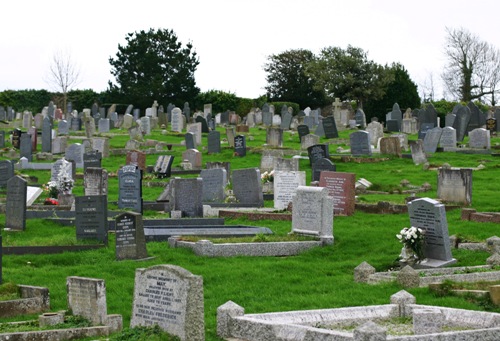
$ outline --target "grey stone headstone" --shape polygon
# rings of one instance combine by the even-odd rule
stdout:
[[[173,265],[158,265],[145,269],[136,269],[134,288],[134,295],[130,327],[158,325],[163,330],[178,337],[184,341],[205,341],[203,281],[202,276],[196,276],[183,268]]]
[[[225,187],[227,184],[227,171],[223,168],[219,168],[217,169],[203,169],[200,173],[200,178],[202,178],[203,184],[203,191],[202,202],[223,202],[225,198]]]
[[[2,106],[0,106],[0,120],[5,120],[3,121],[7,120],[7,114],[4,107]]]
[[[438,127],[435,127],[428,131],[427,132],[423,141],[424,151],[427,153],[435,153],[437,149],[441,136],[442,132],[442,128]]]
[[[190,149],[195,149],[196,147],[195,134],[191,132],[187,132],[185,135],[185,145],[187,150]]]
[[[283,145],[283,130],[282,128],[274,127],[270,127],[267,129],[266,140],[266,144],[270,146],[278,147],[282,147]]]
[[[95,151],[85,152],[83,156],[83,165],[84,173],[88,167],[100,168],[101,166],[102,157],[102,153],[98,151],[94,150]]]
[[[184,105],[183,110],[183,114],[186,118],[187,122],[191,121],[190,120],[191,114],[191,110],[188,102],[185,102]]]
[[[52,123],[49,117],[45,117],[43,120],[42,131],[42,152],[51,153],[52,151]]]
[[[74,161],[76,165],[77,168],[83,168],[84,166],[84,162],[83,158],[84,152],[84,147],[82,144],[76,143],[67,147],[65,155],[65,159],[69,161],[70,160]]]
[[[453,123],[453,128],[456,129],[457,136],[457,140],[458,142],[462,142],[467,132],[467,128],[469,124],[471,117],[471,113],[469,108],[465,106],[460,105],[457,109],[456,112],[456,117]]]
[[[226,112],[221,113],[221,125],[228,125],[229,123],[229,111],[224,111]]]
[[[108,239],[108,222],[107,195],[96,195],[94,196],[80,196],[75,198],[75,218],[76,234],[77,240],[90,239],[95,239],[107,245]]]
[[[413,161],[415,165],[424,164],[427,162],[427,158],[425,152],[424,153],[423,141],[421,140],[417,140],[415,141],[411,141],[410,146],[411,153]]]
[[[438,173],[437,197],[443,201],[446,202],[458,203],[464,205],[471,205],[472,199],[472,169],[460,168],[444,169],[446,168],[439,168]]]
[[[366,125],[366,117],[364,111],[361,109],[357,109],[355,113],[355,117],[356,125],[361,129],[365,129]]]
[[[287,111],[282,117],[280,128],[287,130],[290,129],[290,125],[292,120],[292,114]]]
[[[142,190],[142,172],[137,165],[127,165],[120,168],[118,172],[119,187],[118,206],[120,209],[124,208],[129,209],[142,214],[143,207]]]
[[[330,243],[333,243],[333,198],[329,196],[328,189],[323,187],[299,186],[293,199],[292,224],[292,232],[302,234],[317,236],[328,239]]]
[[[101,195],[108,195],[108,173],[105,169],[101,168],[93,167],[87,167],[84,172],[84,193],[86,196]]]
[[[350,134],[350,140],[351,154],[354,156],[371,156],[372,154],[370,139],[369,133],[365,131],[358,131]]]
[[[10,178],[7,182],[7,195],[5,207],[5,228],[16,230],[25,230],[26,224],[26,219],[27,181],[17,175]]]
[[[439,266],[449,265],[457,262],[452,257],[449,239],[445,206],[435,200],[428,198],[423,198],[414,200],[408,203],[408,211],[410,219],[410,225],[425,230],[424,256],[429,259],[428,264],[434,260],[440,263]]]
[[[227,180],[229,182],[231,182],[231,166],[230,162],[220,162],[214,161],[216,162],[207,162],[206,165],[206,169],[217,169],[221,168],[226,170]]]
[[[237,155],[241,157],[247,156],[246,155],[246,137],[243,135],[236,135],[234,139],[234,150]]]
[[[299,171],[299,159],[295,158],[290,158],[274,157],[273,160],[273,169],[276,171]]]
[[[483,128],[477,128],[469,132],[469,147],[472,148],[481,149],[485,149],[489,150],[491,146],[490,135],[490,131]]]
[[[68,307],[73,315],[83,317],[90,321],[94,326],[107,324],[107,312],[106,289],[104,280],[99,279],[71,276],[66,278],[67,297]]]
[[[450,113],[445,116],[445,126],[447,126],[452,127],[454,123],[456,116],[455,114],[451,113]]]
[[[147,252],[144,232],[144,228],[141,214],[134,212],[127,212],[120,215],[115,218],[116,234],[116,250],[115,254],[117,260],[132,259],[143,259],[147,257]]]
[[[171,175],[171,168],[174,158],[174,156],[168,155],[163,155],[159,156],[153,169],[156,174],[157,177],[160,178],[170,177]]]
[[[259,169],[255,168],[247,168],[245,169],[240,169],[232,171],[233,194],[240,203],[244,204],[255,205],[255,207],[263,207],[263,198],[262,185],[260,173]]]
[[[192,218],[197,217],[203,217],[203,206],[202,202],[203,190],[202,178],[196,178],[186,179],[176,178],[172,180],[173,182],[173,190],[174,196],[173,201],[174,201],[172,210],[181,211],[183,216]]]
[[[221,151],[221,146],[220,142],[221,142],[220,136],[220,132],[215,130],[210,132],[209,131],[207,138],[207,146],[208,152],[209,154],[216,153],[220,153]]]
[[[311,181],[318,181],[320,180],[320,176],[322,171],[326,171],[335,172],[336,170],[336,166],[329,159],[325,158],[321,158],[314,163],[312,167],[312,177]]]
[[[14,165],[11,161],[7,160],[1,160],[0,163],[0,188],[2,187],[6,187],[7,185],[8,180],[14,176]]]
[[[21,136],[20,145],[20,157],[25,157],[30,163],[32,160],[32,142],[31,135],[24,132]]]
[[[427,133],[429,131],[435,127],[436,126],[432,123],[422,123],[421,122],[420,127],[418,134],[418,139],[423,140],[424,140]]]
[[[442,129],[442,131],[439,143],[442,148],[446,151],[452,151],[456,150],[457,146],[457,134],[455,129],[450,126],[446,126],[446,127]]]
[[[100,119],[98,123],[98,129],[99,133],[108,133],[110,129],[110,119],[106,118],[104,119]]]
[[[80,131],[82,128],[82,122],[81,118],[76,117],[72,117],[70,123],[70,129],[73,131]]]
[[[302,137],[307,135],[311,133],[310,132],[309,126],[305,125],[299,125],[297,128],[297,130],[299,138],[299,142],[302,142]]]
[[[388,119],[386,123],[387,127],[387,131],[392,132],[400,132],[400,124],[398,120],[390,119],[389,121]]]
[[[469,123],[467,127],[467,132],[469,132],[475,129],[480,128],[485,124],[485,118],[484,116],[477,106],[471,101],[466,105],[469,109],[471,114]]]
[[[271,126],[273,121],[273,115],[272,113],[268,111],[264,111],[262,114],[263,125],[267,126]]]
[[[323,119],[322,123],[323,125],[324,134],[327,139],[333,138],[337,138],[339,137],[337,128],[334,117],[329,116]],[[316,135],[318,135],[317,132]]]
[[[496,126],[496,131],[499,132],[500,132],[500,108],[496,108],[493,116],[495,119],[497,123]]]
[[[0,131],[0,148],[5,148],[5,131],[1,130],[3,131]]]
[[[68,135],[69,133],[69,125],[68,121],[64,120],[60,120],[58,124],[58,134],[61,135]]]
[[[326,158],[329,159],[329,154],[328,145],[324,144],[319,144],[311,146],[308,149],[308,155],[311,167],[313,164],[320,159]]]
[[[282,150],[276,149],[264,149],[262,152],[260,167],[260,171],[263,172],[268,171],[272,171],[274,168],[274,159],[278,157],[283,157],[284,154]]]
[[[437,127],[437,112],[431,102],[430,104],[428,104],[424,110],[420,110],[419,115],[419,119],[420,125],[425,124],[433,124],[433,127]]]

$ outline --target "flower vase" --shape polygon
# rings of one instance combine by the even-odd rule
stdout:
[[[405,263],[411,266],[412,265],[416,264],[419,260],[417,255],[416,254],[410,247],[404,246],[403,247],[401,251],[400,258],[401,262]]]
[[[272,182],[264,182],[263,185],[263,193],[268,193],[272,194],[274,190],[274,183]]]

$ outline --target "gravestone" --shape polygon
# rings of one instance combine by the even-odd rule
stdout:
[[[201,132],[204,133],[209,133],[209,129],[207,121],[204,117],[199,115],[195,119],[195,121],[201,125]]]
[[[234,146],[235,132],[235,127],[233,126],[229,127],[226,127],[226,132],[227,140],[229,147],[230,147],[234,148],[235,144]]]
[[[61,154],[65,153],[66,150],[68,145],[68,136],[56,136],[52,141],[52,154]]]
[[[108,133],[110,130],[110,119],[106,118],[101,118],[98,123],[98,129],[99,133]]]
[[[222,168],[216,169],[203,169],[200,173],[200,177],[202,180],[203,193],[202,200],[204,202],[224,202],[225,198],[225,188],[227,184],[227,174],[226,169]]]
[[[110,141],[110,139],[106,137],[95,137],[97,138],[92,138],[91,143],[91,147],[92,149],[102,153],[102,157],[106,158],[109,157]]]
[[[26,133],[21,134],[20,145],[20,154],[19,152],[20,158],[25,157],[30,163],[32,160],[32,142],[31,135]]]
[[[490,137],[490,131],[483,128],[477,128],[469,132],[469,146],[470,148],[481,149],[485,149],[489,150],[491,146]]]
[[[61,177],[71,177],[71,179],[74,179],[73,174],[75,173],[73,168],[73,164],[72,162],[65,159],[66,158],[61,158],[54,162],[51,167],[51,174],[50,181],[56,181]]]
[[[230,182],[231,182],[231,171],[230,162],[220,162],[216,161],[214,162],[207,162],[206,165],[206,169],[217,169],[221,168],[226,170],[227,181]]]
[[[445,127],[453,127],[454,122],[456,117],[456,114],[452,113],[450,113],[445,116]]]
[[[277,114],[274,114],[272,117],[272,126],[276,127],[280,127],[281,125],[281,116]]]
[[[323,119],[322,123],[323,125],[324,134],[327,139],[335,138],[339,137],[336,124],[334,118],[330,116]]]
[[[32,152],[36,152],[37,151],[38,133],[37,129],[35,127],[31,127],[28,129],[28,133],[31,137],[32,148]]]
[[[127,212],[117,216],[115,219],[116,245],[115,255],[117,260],[134,259],[143,259],[147,257],[147,253],[144,230],[142,218],[141,214],[134,212]]]
[[[5,131],[1,130],[0,133],[0,148],[5,148]]]
[[[174,158],[174,156],[168,155],[163,155],[159,156],[153,169],[156,174],[157,178],[163,178],[170,177],[171,175],[171,169]]]
[[[320,137],[314,134],[308,134],[304,136],[303,136],[301,140],[301,149],[303,150],[307,150],[309,147],[320,143]]]
[[[485,125],[485,117],[477,106],[471,101],[466,105],[469,109],[471,114],[469,123],[467,127],[467,132],[469,132],[475,129],[480,128],[484,125]]]
[[[455,119],[453,123],[453,128],[455,128],[457,133],[457,140],[458,142],[462,142],[467,132],[467,128],[471,119],[471,112],[469,108],[467,106],[459,105],[459,106],[456,111],[456,115]]]
[[[260,171],[263,172],[268,171],[272,171],[274,168],[274,159],[278,157],[283,157],[284,154],[282,150],[276,149],[264,149],[262,152],[260,167]]]
[[[131,151],[127,153],[126,160],[126,165],[133,165],[137,166],[140,170],[145,171],[146,169],[146,155],[144,152],[138,151]]]
[[[84,196],[108,195],[108,174],[107,170],[101,168],[93,167],[87,167],[84,172]]]
[[[364,130],[366,127],[366,116],[363,110],[361,109],[357,109],[354,117],[356,122],[356,126],[360,127],[358,128]]]
[[[425,241],[424,244],[424,256],[428,259],[419,265],[429,267],[441,267],[450,265],[456,263],[456,259],[452,258],[445,206],[435,200],[428,198],[414,199],[408,203],[408,211],[410,219],[410,225],[424,230]]]
[[[80,118],[76,117],[72,117],[70,121],[70,129],[73,131],[80,131],[82,128],[82,121]]]
[[[68,121],[64,120],[60,120],[58,124],[58,134],[61,135],[68,135],[69,133],[69,125]]]
[[[207,138],[207,149],[209,154],[218,153],[222,152],[221,151],[221,145],[220,132],[215,130],[210,132],[209,131]]]
[[[221,125],[228,125],[229,123],[229,112],[228,110],[222,113],[221,114],[220,121],[221,119]]]
[[[86,239],[97,240],[107,245],[108,241],[108,222],[107,195],[93,195],[91,196],[79,196],[75,198],[75,216],[76,236],[77,240],[82,240]]]
[[[398,137],[384,137],[380,139],[380,154],[384,154],[393,155],[400,157],[401,157],[402,154],[400,141]]]
[[[389,118],[386,118],[387,124],[387,129],[390,131],[400,131],[401,124],[402,120],[402,112],[399,107],[398,103],[394,103],[392,110],[389,115]],[[390,130],[389,123],[389,121],[395,121],[396,123],[393,128],[397,129],[395,130]]]
[[[182,153],[182,157],[183,161],[186,160],[191,164],[193,169],[200,169],[202,166],[202,153],[200,152],[196,149],[188,149]]]
[[[287,112],[282,116],[281,125],[280,123],[280,128],[286,130],[290,129],[290,125],[292,120],[292,114],[288,112]]]
[[[203,281],[202,276],[196,276],[183,268],[173,265],[164,264],[151,267],[146,269],[142,268],[136,269],[134,287],[134,295],[130,327],[158,325],[163,330],[180,338],[181,341],[205,341]]]
[[[311,181],[319,181],[321,172],[326,171],[335,172],[336,168],[335,164],[333,164],[331,160],[326,158],[322,158],[318,160],[312,165],[312,177]]]
[[[439,142],[440,147],[442,147],[444,151],[455,151],[457,148],[457,134],[455,129],[450,126],[445,126],[442,130],[441,136]]]
[[[2,237],[0,234],[0,284],[4,283],[3,282],[3,278],[2,280],[3,275],[2,272],[3,272],[2,267],[2,256],[3,252],[2,245]]]
[[[142,172],[138,166],[134,165],[127,165],[120,168],[118,172],[119,187],[118,204],[118,208],[131,210],[142,214],[143,207],[142,190]]]
[[[422,140],[417,140],[415,141],[411,141],[410,146],[411,153],[412,159],[415,165],[423,164],[427,163],[427,159],[426,155],[424,151],[423,142]]]
[[[8,180],[14,176],[14,165],[11,161],[7,160],[0,160],[0,188],[3,188],[7,186],[7,184]]]
[[[463,205],[471,205],[472,199],[472,169],[460,168],[450,168],[452,169],[439,168],[438,173],[437,197],[445,202],[457,203]]]
[[[13,230],[25,230],[26,224],[27,181],[17,175],[11,177],[7,182],[7,191],[5,209],[5,228]]]
[[[497,122],[495,118],[491,117],[487,119],[486,120],[486,129],[490,131],[490,135],[495,132],[497,131]]]
[[[420,126],[420,128],[418,132],[418,139],[424,140],[426,135],[429,131],[435,127],[436,126],[432,123],[421,123]]]
[[[349,216],[354,214],[355,208],[355,173],[347,173],[324,171],[320,174],[319,186],[327,188],[331,197],[333,197],[333,209],[335,215],[342,215]]]
[[[236,155],[242,157],[246,156],[246,137],[243,135],[236,135],[234,139],[234,150]]]
[[[428,103],[425,109],[419,111],[418,117],[420,125],[425,124],[432,124],[432,127],[438,127],[437,112],[432,103]]]
[[[316,161],[320,159],[326,158],[329,159],[329,154],[328,145],[326,144],[319,144],[308,147],[308,155],[310,163],[312,167]]]
[[[324,137],[325,135],[322,120],[324,119],[321,117],[317,127],[316,128],[314,134],[319,137]]]
[[[354,156],[371,156],[372,154],[370,139],[369,133],[365,131],[358,131],[350,134],[350,140],[351,154]]]
[[[500,122],[500,108],[496,108],[493,116],[496,121],[496,131],[497,133],[500,132],[500,123],[497,122]],[[0,143],[1,145],[1,140]]]
[[[310,133],[309,127],[306,125],[300,125],[297,127],[297,131],[299,138],[299,142],[302,142],[302,138]]]
[[[182,212],[183,217],[188,217],[192,218],[199,217],[203,217],[203,206],[202,202],[203,192],[203,183],[201,178],[195,178],[187,179],[175,178],[173,181],[173,191],[174,195],[173,202],[173,210]]]
[[[67,147],[64,158],[69,161],[73,161],[75,162],[76,168],[83,168],[84,166],[84,162],[83,158],[84,154],[84,146],[78,142]]]
[[[299,159],[297,158],[288,158],[277,157],[273,158],[273,169],[276,171],[299,171]]]
[[[309,235],[318,236],[323,239],[326,239],[329,244],[333,244],[333,222],[334,218],[333,209],[333,198],[329,196],[327,188],[319,187],[299,186],[293,199],[292,224],[292,233],[304,234]]]
[[[262,186],[261,177],[259,169],[255,168],[248,168],[244,169],[238,169],[233,171],[232,174],[233,194],[239,203],[247,205],[252,205],[256,207],[262,207],[264,203],[263,198]]]
[[[84,173],[88,167],[99,168],[101,167],[102,155],[102,153],[98,151],[94,150],[93,151],[85,152],[83,156],[83,167]]]
[[[90,321],[93,326],[102,325],[107,325],[107,313],[106,290],[104,279],[97,279],[71,276],[66,279],[68,309],[72,312],[73,315],[83,317]]]
[[[183,131],[184,127],[183,117],[181,109],[177,107],[176,107],[172,109],[171,118],[171,130],[175,132],[181,133]]]
[[[266,144],[269,146],[278,147],[282,147],[283,145],[283,130],[282,128],[274,127],[270,127],[267,129],[266,140]]]
[[[201,123],[189,123],[191,124],[187,124],[186,131],[194,134],[195,140],[196,145],[201,145],[202,139],[202,127]]]
[[[195,149],[196,147],[196,139],[195,134],[191,132],[187,132],[185,135],[185,143],[186,149]]]
[[[125,114],[123,117],[123,119],[122,128],[126,130],[130,129],[133,125],[134,121],[134,117],[130,114]]]
[[[303,171],[275,171],[273,184],[274,188],[274,208],[280,210],[286,209],[292,201],[293,197],[296,193],[298,186],[305,186],[306,180],[305,181],[306,173]]]
[[[366,130],[370,135],[370,143],[373,147],[377,145],[380,138],[384,137],[383,126],[382,124],[376,121],[372,121],[367,125]]]
[[[424,151],[427,153],[435,153],[437,149],[441,136],[442,132],[442,128],[438,127],[435,127],[428,131],[427,132],[423,140]]]

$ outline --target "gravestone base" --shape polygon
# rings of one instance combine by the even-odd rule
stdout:
[[[425,260],[413,266],[412,267],[416,269],[440,268],[449,266],[454,264],[458,261],[454,258],[448,260],[429,259],[425,259]]]

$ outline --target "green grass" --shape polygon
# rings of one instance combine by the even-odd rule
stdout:
[[[3,282],[49,287],[52,311],[67,309],[66,294],[66,276],[78,276],[104,279],[106,283],[108,314],[123,314],[125,327],[129,327],[132,305],[135,270],[159,264],[175,264],[203,277],[206,341],[220,340],[216,335],[216,309],[230,300],[245,308],[245,313],[255,313],[382,304],[389,303],[389,297],[403,288],[395,283],[371,285],[353,282],[353,269],[365,260],[381,272],[394,267],[401,248],[395,236],[404,227],[409,225],[408,214],[369,214],[358,211],[351,217],[334,217],[334,245],[313,249],[293,257],[236,257],[228,258],[195,256],[190,249],[171,249],[166,242],[147,243],[148,254],[155,258],[147,261],[115,261],[114,236],[110,235],[109,247],[97,250],[49,255],[3,255]],[[340,162],[340,156],[332,155],[337,171],[355,173],[356,179],[365,178],[383,190],[392,190],[392,194],[360,194],[359,201],[367,203],[375,203],[381,200],[403,205],[408,194],[399,194],[400,183],[404,178],[417,187],[427,182],[433,187],[429,192],[416,194],[422,197],[436,198],[437,172],[414,165],[410,158],[391,158],[387,161],[372,163]],[[489,155],[472,155],[448,153],[437,153],[429,158],[430,164],[436,166],[448,163],[453,167],[475,167],[484,163],[485,169],[473,172],[473,184],[472,207],[480,211],[498,211],[498,178],[500,174],[500,159]],[[28,220],[25,232],[1,232],[4,246],[25,245],[76,245],[74,228],[39,219]],[[265,142],[265,130],[254,128],[247,135],[248,152],[246,157],[236,157],[230,148],[223,145],[222,154],[208,155],[202,147],[203,163],[210,161],[230,161],[232,170],[259,166],[261,145]],[[450,235],[459,235],[463,240],[482,241],[499,233],[497,224],[461,221],[459,208],[446,212]],[[417,303],[480,310],[485,306],[460,297],[435,295],[426,288],[415,288],[407,290],[417,298]],[[226,219],[226,225],[246,225],[268,227],[274,232],[276,239],[285,238],[291,230],[291,221]],[[125,156],[111,156],[101,162],[110,174],[108,201],[113,202],[118,200],[118,179],[113,176],[125,161]],[[484,265],[489,253],[459,249],[452,252],[458,261],[455,266]],[[161,135],[159,129],[147,138],[177,144],[184,138],[181,134]],[[143,186],[143,198],[147,201],[154,201],[162,191],[162,187],[149,187]],[[284,146],[300,149],[297,136],[284,132]],[[178,167],[182,159],[183,147],[175,147],[170,151],[165,150],[165,154],[174,155],[174,167]],[[50,176],[50,171],[22,171],[38,178],[38,184],[46,183]],[[128,139],[128,134],[111,138],[111,147],[123,147]],[[300,170],[306,171],[307,184],[311,178],[310,162],[301,159],[299,163]],[[77,179],[74,194],[83,195],[83,179]],[[150,218],[166,218],[164,213],[147,211],[144,215]],[[158,155],[147,155],[147,165],[154,165]],[[159,181],[167,183],[169,179],[158,180],[146,175],[144,181]],[[0,214],[0,227],[4,226],[5,216]],[[340,138],[348,138],[349,131],[340,133]],[[330,145],[330,151],[334,155],[337,145]],[[264,206],[272,208],[273,202],[267,201]],[[494,137],[492,143],[500,142],[500,138]],[[206,146],[206,134],[203,134],[203,145]],[[125,333],[141,334],[134,330]],[[224,138],[225,131],[219,128]]]

